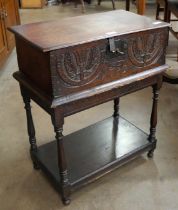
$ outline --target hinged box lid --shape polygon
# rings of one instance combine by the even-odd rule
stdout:
[[[170,24],[159,21],[154,21],[147,17],[142,16],[129,12],[122,10],[117,10],[113,11],[88,15],[84,15],[75,17],[68,18],[56,21],[51,21],[34,23],[17,26],[11,27],[9,30],[27,41],[44,52],[67,47],[81,44],[102,39],[135,32],[142,31],[164,27],[168,27]]]

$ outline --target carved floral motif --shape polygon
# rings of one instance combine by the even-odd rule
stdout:
[[[149,66],[156,63],[160,58],[163,54],[165,43],[165,32],[143,33],[140,33],[136,36],[129,35],[123,38],[117,37],[114,40],[116,46],[117,52],[111,52],[109,49],[109,41],[108,44],[102,42],[103,44],[88,47],[76,47],[62,51],[56,51],[57,68],[56,69],[60,77],[59,78],[63,81],[65,86],[76,87],[88,84],[100,78],[104,78],[107,72],[108,71],[112,70],[112,72],[117,71],[132,71],[132,69],[137,69],[143,67]]]
[[[161,53],[162,54],[164,43],[164,37],[162,33],[152,33],[148,34],[141,34],[140,36],[136,37],[133,38],[129,40],[128,48],[128,52],[129,58],[134,65],[140,67],[147,66],[151,64],[156,62],[160,57]]]
[[[72,51],[67,51],[59,56],[57,59],[57,62],[58,72],[63,81],[70,85],[78,86],[81,85],[88,84],[86,83],[91,82],[98,76],[100,68],[99,70],[98,66],[103,62],[102,55],[100,48],[96,47],[91,47],[91,48],[71,50]]]

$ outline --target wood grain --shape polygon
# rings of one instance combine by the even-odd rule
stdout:
[[[66,47],[77,45],[107,38],[119,35],[131,33],[164,27],[169,26],[169,24],[158,21],[154,21],[149,18],[145,17],[132,13],[122,10],[115,11],[101,13],[74,17],[61,20],[57,21],[51,21],[28,24],[21,26],[11,27],[10,30],[18,36],[20,36],[31,44],[43,51],[49,51]]]

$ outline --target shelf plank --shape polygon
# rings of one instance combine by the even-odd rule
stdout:
[[[116,118],[111,117],[102,121],[64,137],[64,145],[66,153],[67,165],[68,163],[69,180],[73,188],[77,187],[85,183],[86,185],[86,179],[89,183],[94,180],[98,177],[113,170],[119,166],[123,164],[136,157],[136,152],[139,156],[139,154],[152,148],[153,144],[148,141],[148,135],[138,128],[123,118],[122,117]],[[56,140],[47,144],[40,146],[37,151],[34,155],[42,167],[41,167],[53,180],[60,185],[59,172],[57,162],[57,147]]]

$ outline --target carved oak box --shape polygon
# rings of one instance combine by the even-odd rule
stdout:
[[[81,98],[85,95],[92,95],[95,90],[93,88],[98,87],[97,91],[103,92],[103,84],[108,84],[108,89],[111,89],[113,81],[120,79],[161,66],[165,64],[165,48],[167,44],[168,30],[168,25],[159,21],[152,21],[151,19],[118,9],[117,11],[107,12],[64,19],[61,21],[52,21],[36,23],[12,27],[10,30],[15,33],[19,68],[21,72],[29,78],[33,84],[45,93],[55,99],[53,102],[53,106],[61,105],[74,100],[77,98]]]

